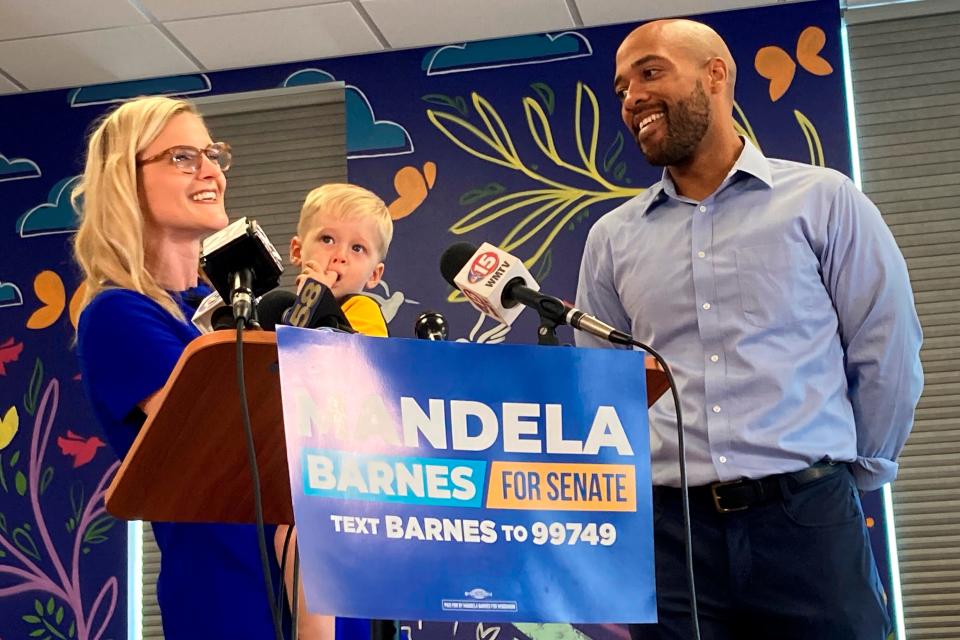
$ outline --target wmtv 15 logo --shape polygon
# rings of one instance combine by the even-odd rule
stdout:
[[[496,252],[487,251],[476,257],[471,265],[467,275],[467,279],[470,284],[475,284],[488,276],[496,270],[500,263],[499,257]]]

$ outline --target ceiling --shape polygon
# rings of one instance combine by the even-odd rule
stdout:
[[[0,94],[50,89],[330,57],[634,21],[674,15],[684,15],[800,0],[536,0],[0,0]],[[849,6],[872,4],[885,0],[846,0]],[[931,4],[956,0],[923,0]]]

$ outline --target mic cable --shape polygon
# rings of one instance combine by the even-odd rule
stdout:
[[[281,628],[281,622],[277,605],[273,596],[274,590],[267,551],[261,489],[258,466],[245,382],[243,350],[243,333],[245,322],[243,318],[236,318],[236,340],[237,380],[241,405],[241,411],[248,456],[248,463],[252,478],[253,497],[261,564],[272,621],[276,640],[284,640]]]
[[[691,626],[694,640],[701,640],[693,563],[693,546],[690,516],[689,489],[686,471],[685,447],[681,405],[677,386],[672,371],[664,358],[653,348],[629,336],[629,344],[642,350],[653,356],[666,375],[675,406],[675,413],[677,421],[678,453],[682,510],[684,527],[684,541],[687,577],[691,615]]]

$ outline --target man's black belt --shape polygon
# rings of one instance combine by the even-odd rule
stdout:
[[[689,488],[691,500],[710,500],[718,513],[727,513],[743,511],[753,506],[784,499],[782,484],[785,480],[789,487],[795,489],[842,471],[848,471],[849,463],[823,461],[799,471],[773,475],[758,479],[741,479],[733,481],[715,483]]]

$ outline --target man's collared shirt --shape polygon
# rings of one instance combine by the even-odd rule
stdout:
[[[666,169],[660,182],[597,221],[589,234],[580,273],[576,306],[619,328],[629,328],[634,338],[659,350],[674,372],[682,405],[688,474],[690,486],[799,470],[822,459],[853,462],[859,488],[874,489],[896,477],[896,459],[909,432],[923,383],[919,357],[921,334],[904,259],[877,208],[845,176],[833,170],[765,157],[747,140],[744,149],[725,180],[712,195],[698,202],[679,195]],[[676,420],[672,398],[668,392],[650,409],[650,436],[654,485],[679,486]],[[610,346],[598,339],[578,331],[578,346]]]

